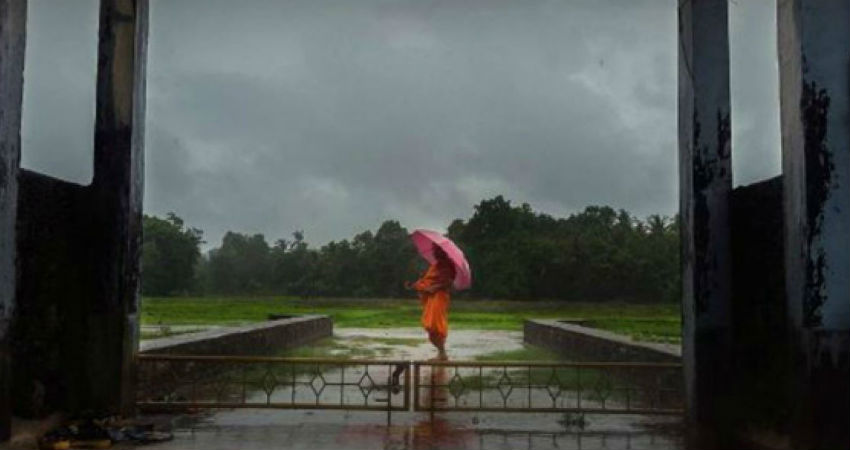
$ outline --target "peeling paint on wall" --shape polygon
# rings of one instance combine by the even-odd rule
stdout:
[[[701,123],[698,116],[698,111],[694,110],[693,117],[693,144],[695,148],[692,157],[694,208],[693,233],[695,258],[705,256],[710,240],[710,232],[708,228],[708,219],[710,215],[705,188],[710,185],[713,175],[710,162],[703,156],[707,154],[705,147],[700,148]],[[710,273],[705,270],[695,271],[694,290],[695,311],[698,316],[708,311],[707,299],[710,293],[707,287],[710,283]]]
[[[729,112],[723,113],[723,111],[717,110],[717,161],[724,161],[731,158],[731,118]],[[722,178],[728,176],[726,164],[720,164],[720,170],[718,175]]]
[[[701,127],[697,111],[694,111],[693,124],[693,140],[695,148],[693,155],[693,170],[694,218],[693,225],[695,256],[703,258],[703,266],[713,270],[701,270],[696,273],[694,290],[696,313],[700,315],[708,312],[707,300],[711,297],[716,279],[715,273],[719,268],[716,252],[711,249],[711,235],[710,226],[712,222],[708,199],[708,192],[716,179],[729,177],[727,161],[731,158],[731,120],[730,113],[717,110],[716,116],[717,124],[716,130],[717,146],[714,153],[716,157],[709,157],[712,153],[707,145],[701,145],[700,141]]]
[[[806,262],[805,287],[803,303],[803,321],[805,327],[816,327],[821,325],[823,320],[821,309],[826,300],[825,286],[826,260],[825,249],[816,241],[821,237],[824,215],[824,208],[833,186],[832,175],[834,168],[832,153],[826,143],[830,98],[825,89],[821,88],[814,81],[803,83],[800,108],[804,130],[804,144],[806,188],[806,245],[812,252]]]

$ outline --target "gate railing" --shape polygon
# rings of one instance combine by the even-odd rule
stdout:
[[[499,362],[463,361],[410,361],[230,356],[138,355],[137,405],[144,410],[162,410],[234,408],[323,409],[384,411],[388,413],[400,411],[556,412],[627,414],[683,414],[682,365],[661,363]]]
[[[550,412],[677,415],[684,413],[682,364],[652,363],[517,362],[476,362],[453,361],[437,362],[414,362],[414,409],[420,411],[534,412]]]
[[[410,382],[409,361],[261,357],[245,356],[211,356],[139,355],[137,359],[138,369],[137,407],[148,410],[210,408],[340,409],[351,410],[406,411],[410,409]],[[394,381],[393,375],[399,367],[398,376]]]

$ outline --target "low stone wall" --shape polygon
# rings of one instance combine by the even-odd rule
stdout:
[[[677,345],[635,341],[629,337],[606,331],[580,325],[581,321],[541,320],[526,320],[524,328],[524,342],[587,361],[607,362],[681,362],[681,347]]]
[[[144,354],[218,355],[267,355],[282,350],[293,348],[332,335],[333,325],[330,317],[322,315],[306,315],[255,324],[237,328],[218,329],[185,335],[143,341],[140,346],[140,352]]]

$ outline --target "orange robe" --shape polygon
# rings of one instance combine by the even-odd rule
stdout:
[[[449,263],[437,263],[430,266],[425,274],[418,281],[413,284],[413,288],[418,291],[419,297],[423,307],[421,322],[424,328],[430,333],[434,334],[443,339],[447,338],[448,330],[448,311],[450,300],[450,291],[455,275],[455,267]]]

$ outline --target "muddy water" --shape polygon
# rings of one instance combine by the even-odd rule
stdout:
[[[679,449],[683,446],[677,419],[618,415],[593,415],[579,416],[554,413],[437,413],[395,412],[389,424],[387,413],[371,411],[256,410],[229,410],[182,417],[177,423],[175,441],[151,448],[172,449],[264,449],[273,448],[306,449],[550,449]],[[332,341],[323,343],[307,356],[356,357],[402,360],[421,360],[433,357],[435,353],[420,329],[338,329]],[[447,344],[450,357],[455,360],[469,360],[499,352],[522,352],[524,348],[521,332],[458,330],[450,334]],[[374,368],[376,380],[386,376],[390,368]],[[371,394],[373,400],[389,394],[377,391]],[[363,398],[359,392],[351,391],[347,396]],[[326,375],[330,379],[341,374],[334,372]]]

